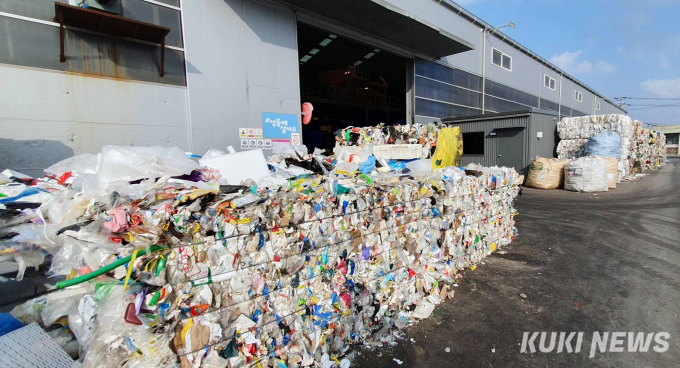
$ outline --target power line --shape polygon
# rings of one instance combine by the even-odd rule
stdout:
[[[629,111],[634,111],[641,110],[658,108],[667,107],[680,107],[680,103],[674,103],[676,104],[658,105],[649,105],[646,107],[642,107],[635,109],[629,109]],[[645,105],[641,105],[639,106],[643,106]],[[631,105],[634,106],[636,105]]]
[[[651,98],[633,97],[627,97],[623,96],[625,97],[615,97],[613,98],[617,100],[626,99],[632,99],[651,100],[680,100],[680,98]]]

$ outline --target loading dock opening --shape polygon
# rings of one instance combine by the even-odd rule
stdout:
[[[300,86],[302,102],[310,102],[314,105],[313,120],[307,125],[302,125],[303,141],[311,151],[314,147],[332,149],[335,143],[334,132],[349,126],[368,126],[383,123],[387,125],[406,124],[407,76],[413,74],[412,60],[401,57],[374,46],[368,45],[328,31],[298,22],[297,36],[298,40]]]

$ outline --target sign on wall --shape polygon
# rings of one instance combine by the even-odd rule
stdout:
[[[285,138],[290,139],[292,133],[300,133],[298,126],[298,116],[293,114],[267,113],[262,113],[263,137],[266,138]]]

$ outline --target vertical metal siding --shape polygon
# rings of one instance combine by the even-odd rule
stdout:
[[[447,125],[452,127],[459,126],[462,133],[479,132],[484,132],[485,136],[484,143],[484,155],[462,155],[462,165],[474,163],[484,166],[496,166],[498,162],[498,144],[497,137],[488,135],[495,129],[517,127],[524,127],[523,132],[522,166],[520,170],[525,174],[532,160],[535,156],[553,158],[556,144],[556,127],[558,116],[554,115],[533,112],[514,116],[491,117],[481,120],[451,122]],[[542,132],[544,137],[537,139],[537,132]]]
[[[555,132],[556,133],[557,116],[549,115],[538,113],[532,113],[528,136],[529,156],[526,165],[530,165],[530,162],[537,156],[550,158],[554,157],[554,151],[556,144]],[[539,139],[537,136],[537,132],[542,132],[543,137]]]
[[[524,164],[529,156],[527,145],[528,139],[528,132],[529,114],[522,116],[517,116],[493,118],[486,120],[467,122],[455,122],[448,125],[452,127],[461,126],[461,133],[480,132],[485,132],[484,147],[484,155],[465,155],[465,147],[463,147],[464,153],[462,160],[462,166],[472,163],[478,164],[484,166],[496,166],[498,159],[498,146],[496,136],[489,135],[494,129],[516,127],[526,127],[522,132],[524,145],[522,161]]]

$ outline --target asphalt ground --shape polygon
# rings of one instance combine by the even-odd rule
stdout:
[[[680,192],[680,160],[672,158],[670,164],[634,182],[619,183],[616,190],[594,194],[526,188],[515,203],[518,235],[511,244],[490,256],[475,271],[465,270],[453,299],[445,301],[431,318],[405,328],[405,338],[392,347],[388,345],[370,350],[359,349],[354,366],[365,368],[400,367],[680,367]],[[652,347],[660,346],[653,339],[648,352],[629,352],[627,334],[622,340],[623,352],[610,352],[612,339],[608,339],[604,354],[596,346],[595,355],[590,356],[594,332],[603,333],[623,332],[668,333],[666,352],[655,352]],[[534,342],[536,352],[520,352],[524,332],[548,332],[545,347],[549,347],[550,333],[559,332],[584,332],[581,352],[557,352],[557,346],[549,353],[540,352],[540,335]],[[576,336],[570,345],[575,348]]]

